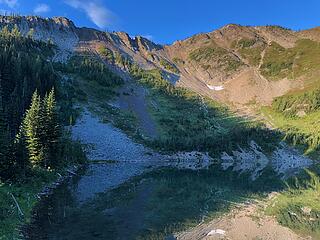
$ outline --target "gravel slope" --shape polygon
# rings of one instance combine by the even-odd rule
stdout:
[[[153,152],[140,144],[135,143],[125,134],[110,124],[107,124],[100,122],[98,117],[94,116],[87,110],[85,110],[80,120],[72,129],[72,137],[76,140],[80,140],[83,144],[87,145],[87,150],[86,152],[89,160],[92,161],[86,174],[80,179],[76,191],[78,200],[81,202],[93,197],[95,193],[103,192],[117,186],[130,178],[130,177],[141,174],[146,168],[164,165],[165,161],[165,157],[159,154]]]
[[[72,129],[72,136],[74,140],[78,140],[87,146],[86,151],[88,159],[91,163],[88,170],[84,176],[82,176],[75,191],[78,201],[83,202],[92,197],[97,193],[106,191],[123,183],[132,177],[159,167],[171,166],[181,169],[198,169],[207,168],[210,164],[212,160],[207,154],[196,152],[184,152],[171,155],[164,155],[157,153],[152,150],[134,142],[124,133],[110,124],[102,123],[97,116],[95,116],[86,109],[80,119]]]

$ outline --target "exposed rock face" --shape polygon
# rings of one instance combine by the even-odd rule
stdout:
[[[49,19],[44,19],[39,17],[33,16],[12,17],[8,16],[0,16],[0,27],[7,26],[12,29],[16,24],[23,35],[27,35],[32,29],[33,33],[33,38],[37,40],[47,41],[51,41],[56,44],[58,48],[57,53],[55,57],[57,61],[65,61],[72,52],[74,48],[77,44],[79,39],[76,33],[76,28],[72,21],[68,19],[60,17],[57,17]]]
[[[162,46],[140,36],[133,38],[125,32],[104,32],[89,28],[77,28],[72,21],[62,17],[58,17],[50,19],[45,19],[38,17],[2,17],[0,19],[0,27],[7,25],[12,28],[16,23],[23,34],[27,34],[32,28],[34,32],[34,38],[45,41],[52,40],[59,48],[55,57],[55,61],[65,61],[73,51],[87,51],[99,54],[99,47],[104,46],[114,54],[119,54],[146,69],[160,68],[165,72],[164,76],[168,76],[168,80],[173,79],[172,83],[191,89],[196,92],[222,102],[226,102],[236,105],[243,105],[253,101],[265,105],[270,104],[273,98],[284,94],[293,89],[304,87],[304,82],[309,79],[307,75],[291,79],[284,77],[274,81],[263,73],[266,53],[275,46],[280,46],[277,48],[289,49],[293,48],[298,40],[307,38],[316,41],[320,41],[320,32],[318,28],[297,32],[277,26],[250,27],[231,24],[209,33],[198,34],[182,41],[178,41],[171,45]],[[213,90],[207,86],[221,86],[223,90],[219,91]],[[110,62],[111,65],[116,63]]]

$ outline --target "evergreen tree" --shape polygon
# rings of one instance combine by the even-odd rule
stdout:
[[[16,23],[14,26],[14,27],[11,32],[11,35],[16,38],[21,37],[21,34],[19,29]]]
[[[47,93],[42,101],[37,91],[33,95],[31,105],[27,111],[22,124],[21,133],[18,139],[22,139],[25,143],[31,165],[33,166],[48,167],[55,167],[59,164],[57,154],[59,151],[59,141],[61,134],[60,126],[59,126],[56,107],[56,103],[54,93],[53,88],[48,95]]]
[[[44,134],[40,131],[43,129],[41,123],[42,125],[41,112],[41,100],[36,90],[32,96],[32,100],[30,108],[26,112],[26,114],[22,124],[22,129],[24,137],[25,135],[26,146],[32,166],[42,166],[45,155],[44,157],[44,151],[43,147],[41,143],[41,135]]]
[[[39,95],[43,95],[52,88],[57,77],[54,73],[51,64],[46,61],[54,48],[46,43],[34,40],[31,35],[33,31],[30,31],[28,37],[23,37],[19,31],[18,26],[14,26],[11,30],[6,26],[0,29],[0,71],[1,75],[0,94],[0,177],[10,178],[23,176],[27,171],[30,166],[37,166],[44,167],[58,164],[55,156],[59,156],[59,139],[60,131],[56,114],[54,92],[48,95],[42,102]],[[37,88],[37,94],[32,95]],[[27,112],[25,110],[31,107]]]
[[[55,162],[52,162],[57,160],[57,156],[56,156],[58,148],[58,146],[60,135],[60,127],[58,121],[56,106],[56,102],[54,93],[54,89],[53,88],[47,96],[47,93],[45,97],[43,100],[42,106],[43,111],[42,113],[43,125],[42,123],[44,136],[43,137],[43,143],[46,155],[46,158],[48,162],[48,165],[53,166],[57,165],[59,163]]]
[[[8,166],[8,144],[10,137],[9,139],[8,129],[8,125],[7,121],[4,107],[3,102],[3,94],[2,85],[1,74],[0,76],[0,177],[3,178],[4,176],[4,170],[6,170]]]
[[[7,26],[4,26],[1,30],[1,35],[4,37],[9,37],[10,36],[10,32]]]

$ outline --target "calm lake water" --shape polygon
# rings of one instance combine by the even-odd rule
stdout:
[[[89,191],[81,186],[84,179],[96,173],[89,167],[85,174],[66,183],[57,188],[52,195],[41,201],[35,210],[35,215],[32,223],[28,226],[25,234],[26,238],[31,240],[48,239],[56,240],[103,239],[171,239],[173,233],[195,225],[202,221],[211,219],[229,210],[235,204],[245,202],[251,199],[263,196],[279,184],[272,174],[267,173],[255,182],[251,182],[247,176],[240,176],[236,173],[229,171],[223,171],[214,167],[208,170],[195,171],[166,169],[158,170],[135,177],[128,180],[116,187],[110,188],[111,180],[96,181],[94,188],[89,195],[78,191]],[[106,165],[101,165],[103,171],[107,170]]]

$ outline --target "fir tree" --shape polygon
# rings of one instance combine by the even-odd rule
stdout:
[[[32,96],[32,100],[30,108],[26,112],[26,114],[22,124],[22,129],[24,137],[25,135],[26,146],[32,166],[40,166],[43,164],[44,156],[44,151],[43,147],[41,143],[41,136],[43,133],[41,132],[42,128],[41,123],[42,125],[41,112],[41,100],[36,90]]]
[[[11,35],[16,38],[21,37],[21,34],[17,25],[16,23],[14,26],[14,27],[11,32]]]
[[[43,107],[42,106],[43,111],[42,113],[43,125],[42,123],[43,129],[43,134],[44,132],[43,140],[44,148],[46,151],[46,158],[48,162],[48,165],[53,166],[59,164],[56,162],[52,162],[57,159],[57,156],[56,156],[58,148],[58,144],[60,136],[60,127],[58,123],[58,120],[56,108],[56,102],[54,93],[54,89],[52,89],[48,95],[46,94],[45,98],[44,98],[42,103]]]
[[[7,26],[4,26],[1,30],[1,35],[4,37],[9,37],[10,36],[10,32]]]
[[[3,94],[2,85],[1,74],[0,77],[0,177],[4,177],[4,170],[7,169],[8,165],[8,143],[10,139],[9,137],[8,130],[8,125],[7,121],[4,107],[3,102]]]

